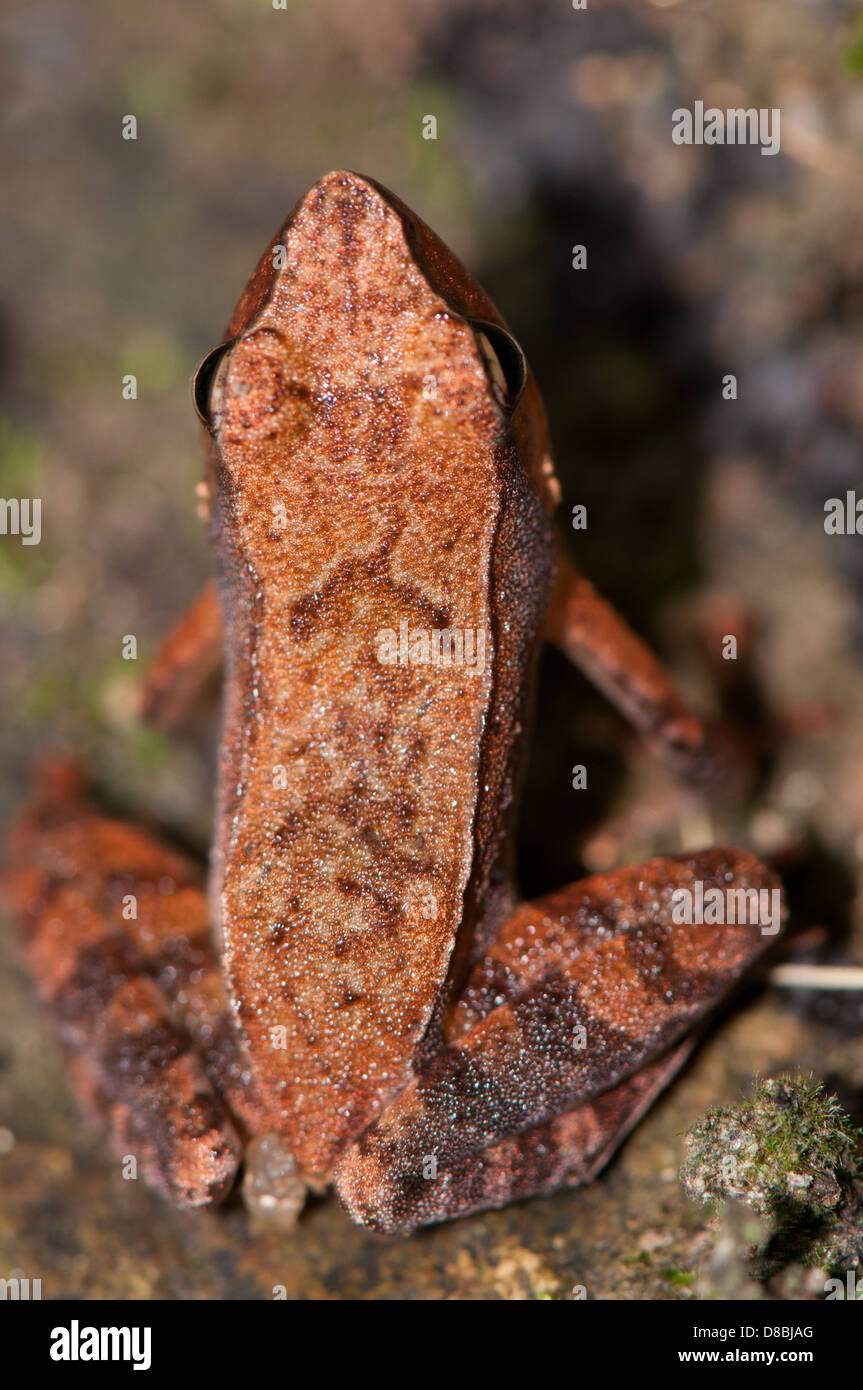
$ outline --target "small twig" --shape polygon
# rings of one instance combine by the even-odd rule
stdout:
[[[786,988],[810,988],[822,990],[863,990],[863,966],[825,965],[801,963],[795,964],[787,963],[775,967],[768,975],[768,982],[775,986]]]

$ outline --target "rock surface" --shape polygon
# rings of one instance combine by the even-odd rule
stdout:
[[[4,610],[0,814],[20,804],[33,762],[48,746],[72,746],[88,758],[115,802],[166,822],[200,847],[208,840],[213,753],[207,724],[172,744],[134,723],[134,688],[142,662],[209,572],[192,493],[201,467],[186,382],[214,342],[254,259],[297,196],[328,167],[357,167],[392,187],[448,240],[492,293],[531,357],[554,423],[566,515],[581,502],[591,517],[577,554],[591,577],[662,652],[697,705],[717,706],[725,679],[715,645],[728,626],[747,635],[739,680],[730,688],[750,774],[736,806],[725,810],[678,791],[636,748],[615,715],[552,655],[543,664],[540,723],[526,795],[521,871],[531,895],[592,869],[723,839],[784,856],[791,909],[800,922],[825,924],[846,959],[863,960],[859,881],[863,862],[863,550],[860,538],[824,535],[824,500],[859,484],[863,353],[860,237],[861,37],[830,3],[598,4],[578,13],[561,3],[469,0],[327,1],[292,7],[149,4],[118,10],[106,0],[40,6],[9,0],[0,19],[9,70],[4,92],[4,240],[0,286],[3,496],[42,496],[45,534],[39,547],[0,537],[0,590]],[[273,1298],[439,1299],[640,1298],[698,1297],[719,1230],[678,1189],[683,1133],[709,1106],[736,1104],[760,1075],[799,1068],[823,1080],[858,1118],[863,1107],[862,996],[750,991],[594,1186],[392,1242],[352,1228],[331,1198],[315,1200],[293,1233],[260,1229],[236,1203],[219,1214],[178,1215],[121,1174],[78,1117],[10,932],[4,940],[0,984],[0,1274],[42,1277],[45,1298]],[[783,151],[674,146],[670,112],[697,99],[722,106],[781,105]],[[572,763],[590,767],[589,792],[571,792]],[[571,270],[572,244],[588,246],[588,272]],[[121,660],[124,635],[138,636],[139,662]],[[121,140],[125,112],[137,114],[139,140]],[[422,140],[422,116],[437,114],[438,141]],[[738,400],[722,401],[725,374],[738,375]],[[122,399],[122,378],[137,376],[137,400]]]

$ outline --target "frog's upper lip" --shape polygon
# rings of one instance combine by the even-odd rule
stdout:
[[[348,205],[354,203],[362,208],[374,204],[392,210],[399,200],[384,187],[368,176],[349,170],[332,170],[314,183],[300,200],[295,211],[299,211],[299,207],[323,208],[330,205],[329,199],[335,194],[342,203]]]
[[[368,177],[348,170],[332,170],[314,183],[297,201],[262,257],[257,269],[236,306],[224,334],[225,340],[234,340],[246,330],[270,297],[280,273],[274,258],[275,248],[288,245],[295,222],[301,219],[312,229],[301,255],[314,257],[320,269],[327,271],[326,257],[322,249],[328,226],[341,225],[343,248],[350,245],[354,228],[364,214],[383,222],[389,219],[404,229],[406,211],[396,198]],[[331,257],[334,270],[337,261]]]
[[[332,170],[315,182],[297,202],[282,227],[278,240],[286,244],[294,223],[301,218],[308,225],[319,225],[322,233],[335,224],[341,228],[343,253],[356,238],[356,233],[363,221],[370,218],[382,224],[386,221],[402,230],[408,252],[410,213],[397,197],[370,177],[348,170]],[[308,247],[315,253],[320,253],[320,244],[316,244],[317,238],[313,236]]]
[[[339,169],[330,171],[319,179],[309,190],[309,194],[319,190],[325,190],[332,187],[345,188],[354,188],[381,197],[380,186],[370,177],[351,170]]]

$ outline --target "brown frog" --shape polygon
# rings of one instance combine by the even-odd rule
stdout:
[[[681,925],[674,910],[681,893],[776,889],[773,874],[746,852],[719,848],[592,877],[531,903],[519,902],[511,872],[514,821],[539,641],[554,640],[627,712],[657,750],[678,768],[699,775],[709,762],[703,731],[641,641],[568,563],[555,564],[550,516],[558,498],[543,407],[521,350],[486,294],[427,226],[373,180],[340,171],[322,178],[298,204],[264,255],[194,387],[207,438],[206,499],[217,581],[168,644],[151,677],[147,701],[156,712],[184,702],[224,637],[224,697],[217,814],[207,901],[198,867],[145,830],[103,816],[83,798],[80,775],[65,762],[50,763],[12,835],[10,886],[40,991],[51,1005],[82,1101],[147,1180],[180,1205],[212,1204],[230,1191],[246,1152],[246,1186],[254,1207],[293,1216],[306,1189],[333,1185],[354,1220],[392,1233],[592,1179],[691,1050],[697,1030],[771,940],[755,921]]]

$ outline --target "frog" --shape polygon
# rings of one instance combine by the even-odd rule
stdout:
[[[777,875],[745,849],[715,847],[594,874],[531,901],[520,900],[515,873],[516,815],[531,731],[539,649],[553,642],[626,714],[649,747],[678,774],[708,786],[715,764],[706,727],[688,708],[659,660],[554,541],[553,515],[560,499],[544,405],[520,344],[481,286],[428,226],[376,180],[340,169],[314,183],[268,245],[193,387],[206,452],[201,498],[214,554],[215,579],[169,638],[151,671],[143,700],[152,717],[192,704],[206,672],[223,665],[215,826],[208,870],[153,826],[103,810],[74,759],[49,756],[9,836],[5,883],[38,991],[52,1014],[80,1102],[126,1165],[177,1207],[214,1207],[239,1187],[255,1214],[293,1225],[310,1193],[334,1191],[351,1220],[388,1236],[573,1187],[596,1179],[771,943],[755,920],[682,923],[674,905],[688,892],[777,890]]]

